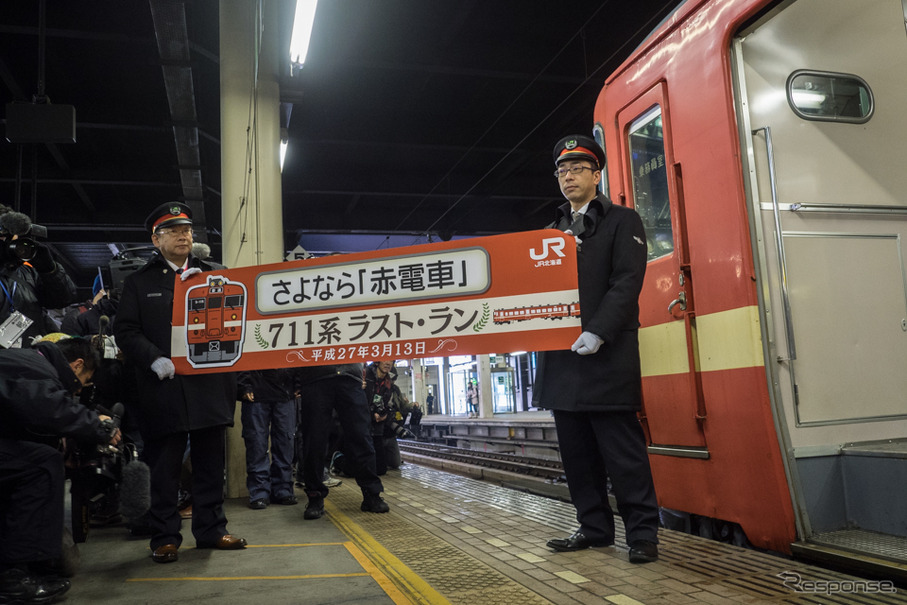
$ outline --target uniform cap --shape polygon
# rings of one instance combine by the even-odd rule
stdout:
[[[176,225],[185,224],[192,225],[192,212],[188,205],[178,202],[169,202],[159,205],[155,210],[150,213],[145,222],[145,226],[147,230],[153,233],[159,229]]]
[[[602,168],[605,163],[605,154],[601,147],[593,138],[582,135],[568,135],[560,140],[555,146],[553,154],[556,166],[562,161],[569,160],[589,160],[596,164],[597,168]]]

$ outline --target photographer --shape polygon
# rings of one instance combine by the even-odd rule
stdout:
[[[412,439],[416,436],[403,426],[403,419],[410,411],[411,405],[395,383],[397,375],[393,368],[393,360],[385,360],[371,363],[365,370],[365,390],[372,417],[372,436],[376,453],[376,469],[379,475],[386,474],[388,468],[398,469],[402,462],[396,438]]]
[[[54,260],[49,249],[28,236],[37,228],[27,216],[0,204],[0,348],[18,348],[47,332],[43,309],[63,308],[77,299],[76,287],[61,265]]]
[[[64,337],[57,343],[45,341],[37,343],[33,349],[0,350],[0,509],[3,515],[0,526],[0,602],[33,603],[49,602],[69,589],[70,581],[52,576],[42,576],[39,572],[61,559],[64,509],[64,468],[63,455],[56,445],[63,436],[99,443],[118,444],[120,432],[107,416],[99,416],[75,401],[73,395],[89,382],[98,363],[98,355],[86,339]]]

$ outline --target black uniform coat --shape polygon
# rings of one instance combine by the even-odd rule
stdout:
[[[539,377],[534,393],[534,404],[538,407],[558,410],[587,412],[638,411],[641,406],[640,365],[638,339],[639,316],[638,298],[642,287],[647,261],[647,246],[642,222],[635,210],[614,204],[602,193],[589,203],[581,224],[571,226],[571,206],[567,202],[558,208],[558,217],[551,226],[564,230],[570,228],[582,240],[577,249],[578,281],[582,329],[601,337],[604,342],[597,353],[582,356],[570,350],[543,352],[538,373]]]
[[[147,264],[126,278],[117,314],[115,333],[117,343],[135,368],[138,386],[136,410],[142,435],[145,439],[153,439],[167,435],[217,426],[232,426],[236,400],[236,378],[234,373],[176,376],[172,379],[159,380],[150,365],[159,357],[171,358],[170,339],[175,280],[180,278],[160,254],[156,254]],[[223,267],[189,256],[188,267],[197,267],[205,272]]]

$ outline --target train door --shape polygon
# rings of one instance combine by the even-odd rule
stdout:
[[[785,3],[739,34],[734,43],[733,58],[738,114],[766,341],[766,366],[773,389],[775,414],[794,469],[792,491],[800,511],[808,511],[806,536],[853,527],[905,536],[905,511],[885,511],[885,502],[903,500],[904,488],[888,478],[907,474],[904,462],[890,475],[898,460],[907,461],[907,370],[907,174],[902,165],[907,153],[907,122],[903,118],[903,101],[907,96],[907,38],[902,3],[895,0],[799,0]]]
[[[705,415],[699,371],[693,291],[694,279],[690,266],[684,222],[682,167],[673,160],[666,86],[661,82],[621,111],[617,117],[619,130],[622,134],[621,151],[626,182],[622,189],[642,218],[646,231],[649,261],[640,302],[640,338],[645,418],[651,443],[649,452],[687,457],[706,458],[708,454],[702,425]]]

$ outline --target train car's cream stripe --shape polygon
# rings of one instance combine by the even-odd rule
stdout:
[[[755,305],[707,315],[697,318],[701,370],[705,372],[764,366],[764,359],[758,310]]]
[[[684,325],[683,321],[675,321],[670,323],[641,328],[639,334],[642,377],[687,373],[689,368]]]
[[[699,349],[699,370],[705,372],[763,366],[764,362],[759,322],[758,307],[750,306],[696,317],[696,325]],[[640,329],[640,351],[643,377],[647,377],[685,373],[689,371],[684,324],[681,320]]]

